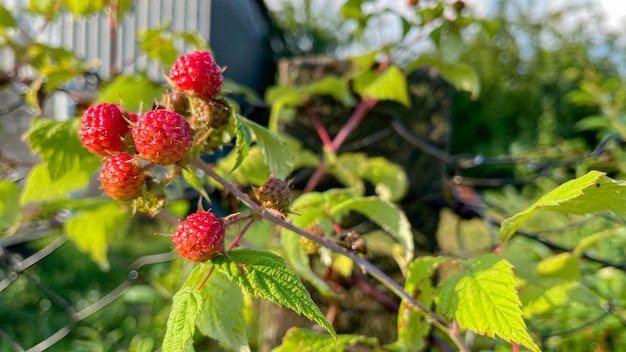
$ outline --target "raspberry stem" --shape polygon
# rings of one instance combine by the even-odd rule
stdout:
[[[312,107],[309,101],[304,106],[313,123],[320,138],[324,146],[330,150],[331,150],[331,146],[332,142],[328,133],[326,129],[323,125],[320,118]]]
[[[239,243],[242,238],[245,234],[255,222],[256,222],[260,219],[257,217],[253,217],[237,235],[233,240],[233,241],[227,249],[227,251],[229,251],[238,246]]]
[[[212,274],[215,268],[215,266],[212,266],[207,273],[202,279],[195,289],[198,290],[200,290],[208,280]]]
[[[259,204],[255,203],[249,196],[240,190],[217,173],[213,168],[206,164],[201,159],[197,158],[192,161],[193,165],[205,171],[207,175],[213,178],[225,188],[245,204],[254,212],[259,212],[259,216],[286,229],[290,230],[315,242],[333,251],[349,258],[359,265],[362,269],[384,285],[395,294],[410,304],[429,319],[443,332],[453,341],[460,351],[468,351],[468,349],[458,335],[454,334],[449,327],[449,322],[421,303],[394,280],[376,266],[356,253],[349,251],[338,244],[324,237],[317,236],[299,227],[279,216],[262,208]]]

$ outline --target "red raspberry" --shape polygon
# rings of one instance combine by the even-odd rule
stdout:
[[[116,104],[102,103],[90,107],[83,113],[79,134],[82,144],[92,153],[106,157],[117,153],[124,152],[125,146],[123,139],[130,130],[130,126],[124,117],[121,108]]]
[[[136,149],[142,158],[157,164],[166,165],[174,164],[183,159],[192,146],[193,132],[188,122],[179,114],[175,112],[160,109],[149,111],[141,116],[133,128],[132,133]]]
[[[201,262],[205,262],[214,258],[223,251],[224,244],[225,230],[223,220],[218,218],[212,212],[200,212],[189,215],[183,222],[181,222],[173,235],[173,244],[181,256],[191,261]]]
[[[171,68],[170,73],[170,79],[175,88],[188,94],[206,98],[212,97],[220,92],[223,79],[221,68],[217,65],[212,56],[209,52],[196,51],[187,55],[182,56],[177,59]]]
[[[141,195],[145,177],[139,164],[130,154],[120,153],[108,158],[101,169],[100,177],[101,187],[107,195],[116,200],[124,201],[134,199]]]

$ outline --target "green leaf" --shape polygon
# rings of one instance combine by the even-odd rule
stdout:
[[[272,253],[243,249],[229,251],[229,258],[220,255],[213,261],[216,266],[248,293],[255,297],[261,297],[292,310],[297,313],[305,316],[327,330],[333,337],[337,337],[333,328],[319,309],[312,300],[308,292],[294,272],[287,266],[282,258]]]
[[[588,214],[609,211],[619,216],[626,216],[626,181],[617,181],[605,176],[605,172],[591,171],[585,175],[562,184],[542,197],[528,208],[503,221],[500,232],[501,241],[506,242],[522,224],[538,211],[549,210],[565,213],[580,214]]]
[[[76,172],[92,174],[100,165],[100,159],[96,156],[88,152],[83,146],[78,136],[78,132],[80,127],[80,119],[75,119],[64,121],[59,121],[47,118],[34,118],[29,129],[24,136],[29,143],[33,151],[40,154],[43,163],[48,171],[51,181],[55,181],[63,177]]]
[[[407,66],[406,71],[411,72],[416,69],[423,66],[431,66],[436,68],[446,80],[454,86],[458,90],[469,92],[472,99],[476,99],[480,93],[480,80],[475,70],[471,68],[471,67],[461,63],[447,63],[436,58],[422,57],[417,59]]]
[[[404,300],[402,300],[398,317],[398,339],[395,345],[406,351],[413,350],[420,350],[426,347],[426,338],[432,329],[432,325],[427,318]],[[433,303],[435,288],[431,279],[434,272],[440,264],[450,259],[443,257],[434,257],[426,256],[418,258],[411,262],[408,268],[408,273],[404,288],[406,292],[408,292],[426,307],[431,308]]]
[[[0,237],[6,233],[10,234],[14,233],[21,219],[22,208],[19,201],[21,190],[17,184],[6,180],[0,180]]]
[[[174,43],[172,34],[169,31],[170,22],[165,22],[159,27],[146,30],[138,34],[140,48],[148,55],[148,57],[154,60],[159,60],[163,65],[168,67],[172,65],[178,56]]]
[[[0,28],[12,28],[16,26],[16,23],[14,18],[10,11],[8,11],[4,5],[0,3]]]
[[[197,191],[207,200],[209,200],[209,196],[201,179],[197,175],[193,168],[189,167],[183,169],[183,177],[188,184]]]
[[[283,338],[281,345],[273,349],[272,352],[290,352],[294,351],[303,352],[326,352],[349,351],[351,346],[362,345],[374,347],[378,346],[378,341],[375,337],[370,337],[354,335],[338,335],[336,339],[327,335],[311,331],[307,329],[294,327],[289,329]]]
[[[155,100],[160,99],[163,93],[163,88],[153,82],[143,73],[139,74],[127,75],[118,76],[100,92],[98,103],[112,103],[121,104],[126,111],[136,112],[141,109],[145,111],[150,108]]]
[[[410,224],[403,211],[394,204],[377,197],[372,196],[370,197],[362,197],[350,199],[334,206],[330,209],[331,215],[338,215],[348,211],[356,211],[364,215],[391,235],[404,247],[407,264],[413,258],[414,248],[413,237]]]
[[[197,290],[192,289],[188,287],[185,287],[176,293],[173,299],[172,309],[167,322],[167,327],[162,346],[162,352],[181,352],[189,342],[195,331],[195,324],[196,320],[199,315],[202,308],[202,294]]]
[[[527,331],[522,315],[521,303],[516,290],[517,280],[513,274],[512,265],[506,261],[494,255],[487,255],[468,262],[469,266],[466,270],[447,279],[437,290],[437,299],[441,300],[446,312],[454,317],[461,327],[492,338],[497,335],[508,342],[515,342],[535,352],[541,351]]]
[[[593,116],[589,116],[582,119],[576,122],[575,126],[578,131],[599,130],[606,129],[610,129],[612,126],[611,120],[606,116],[599,116],[595,115]]]
[[[256,138],[256,141],[260,149],[266,163],[270,171],[276,178],[285,179],[291,171],[293,163],[293,154],[284,141],[264,127],[250,120],[243,118],[244,124],[252,130]]]
[[[92,176],[93,172],[88,170],[79,169],[72,173],[65,173],[62,177],[52,180],[47,169],[44,164],[39,164],[32,168],[26,180],[26,183],[20,201],[22,205],[31,202],[39,202],[52,201],[66,198],[70,192],[82,189],[87,186]]]
[[[66,222],[64,228],[69,239],[74,242],[78,249],[89,254],[92,259],[99,265],[102,270],[109,270],[109,263],[107,259],[108,242],[115,238],[125,234],[128,228],[130,219],[129,214],[122,210],[119,204],[111,202],[102,206],[92,209],[80,212]]]
[[[363,15],[361,6],[364,0],[347,0],[341,8],[340,12],[344,20],[345,19],[354,19],[359,20]]]
[[[559,253],[561,254],[554,255],[547,258],[538,263],[535,270],[537,275],[541,277],[558,278],[576,280],[580,280],[580,264],[577,258],[572,253]]]
[[[85,15],[92,14],[99,11],[103,9],[105,5],[105,2],[101,0],[92,0],[88,1],[80,0],[63,0],[63,4],[67,10],[71,12],[76,15]]]
[[[175,32],[171,34],[175,38],[181,38],[195,50],[204,51],[210,51],[207,41],[200,33],[194,32]]]
[[[230,172],[232,172],[238,168],[247,157],[249,153],[250,147],[252,143],[252,139],[251,132],[247,125],[244,122],[244,117],[239,114],[234,114],[235,119],[236,133],[236,148],[237,156],[236,161]]]
[[[276,87],[271,87],[266,91],[265,98],[268,103],[271,104],[271,110],[268,125],[268,129],[273,132],[278,132],[278,123],[281,112],[286,108],[291,107],[298,107],[302,105],[305,99],[305,94],[295,87],[291,86],[274,86]]]
[[[405,77],[401,70],[396,65],[391,65],[382,73],[362,88],[362,92],[360,92],[363,98],[368,98],[380,100],[389,100],[397,102],[409,107],[410,107],[411,103],[409,96],[407,82]]]
[[[583,255],[586,250],[591,248],[597,245],[600,241],[611,238],[618,238],[622,240],[622,241],[626,239],[626,229],[622,227],[617,229],[609,229],[602,231],[581,239],[576,246],[572,252],[574,256],[579,258]]]
[[[332,97],[337,101],[346,106],[352,106],[355,104],[355,100],[351,93],[349,88],[346,82],[339,79],[339,77],[329,75],[331,76],[326,76],[302,88],[302,92],[311,95],[317,95],[322,96],[327,95]]]
[[[223,273],[214,269],[210,276],[199,291],[203,302],[196,324],[199,331],[204,335],[221,342],[230,347],[235,351],[244,352],[250,351],[248,344],[246,325],[244,318],[244,299],[240,288]],[[196,267],[183,287],[195,288],[206,274],[214,267],[210,265]]]
[[[400,165],[391,162],[387,159],[383,157],[377,157],[368,159],[368,164],[363,177],[374,185],[376,193],[384,200],[391,201],[399,201],[406,195],[409,185],[408,179],[404,170]]]
[[[582,305],[599,306],[600,303],[595,292],[584,286],[579,281],[561,280],[554,284],[547,286],[541,285],[527,288],[524,295],[527,302],[524,306],[524,313],[526,317],[531,318],[539,315],[548,314],[560,307],[575,306]]]

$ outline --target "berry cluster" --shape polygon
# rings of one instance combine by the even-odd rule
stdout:
[[[146,205],[153,194],[146,193],[162,193],[154,183],[154,179],[149,173],[153,165],[184,165],[185,158],[196,144],[200,144],[211,134],[206,132],[226,126],[230,123],[230,108],[225,100],[216,95],[220,93],[223,80],[222,71],[208,52],[194,52],[177,59],[170,70],[170,81],[175,90],[166,96],[166,106],[155,103],[155,108],[143,114],[129,113],[118,104],[102,103],[90,107],[83,113],[79,135],[81,141],[87,150],[106,159],[101,171],[100,179],[104,192],[113,199],[122,201],[141,200],[135,207],[153,213],[159,210],[163,202],[154,202],[161,205],[155,209]],[[202,109],[198,108],[199,98],[202,102]],[[205,137],[194,140],[198,134]]]

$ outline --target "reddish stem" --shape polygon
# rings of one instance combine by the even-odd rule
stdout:
[[[233,241],[227,249],[227,251],[229,251],[236,247],[239,243],[239,242],[252,225],[260,218],[253,218],[252,220],[248,222],[242,230],[237,235],[233,240]]]
[[[376,105],[378,101],[377,99],[365,98],[360,103],[348,121],[341,129],[333,140],[331,146],[331,151],[335,154],[348,137],[353,131],[361,122],[369,111]]]
[[[324,146],[330,149],[332,142],[329,135],[327,131],[323,125],[321,120],[309,102],[305,103],[305,108],[311,119],[320,138]]]
[[[212,266],[207,273],[202,279],[200,283],[196,286],[195,290],[200,290],[204,285],[210,277],[215,267],[216,266]]]

